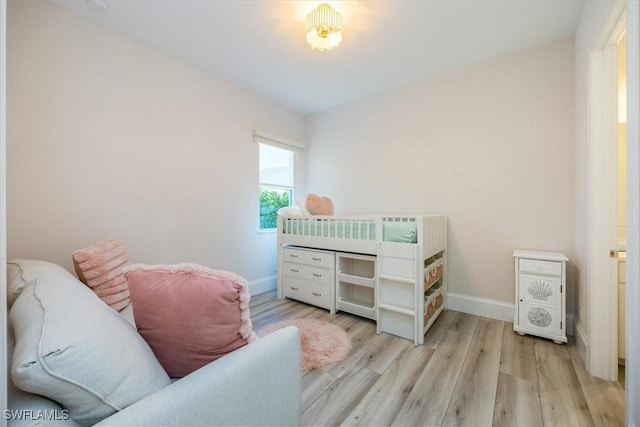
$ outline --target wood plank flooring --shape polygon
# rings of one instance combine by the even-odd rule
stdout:
[[[306,425],[329,426],[345,425],[386,426],[624,426],[624,388],[620,383],[603,381],[589,375],[573,344],[559,345],[545,339],[515,334],[513,324],[452,311],[444,311],[425,337],[425,345],[416,347],[410,341],[384,333],[377,335],[374,321],[343,313],[331,315],[325,310],[291,300],[275,300],[275,291],[251,297],[251,314],[254,330],[258,331],[268,324],[295,318],[313,318],[325,320],[342,327],[351,338],[353,347],[347,358],[330,366],[305,373],[302,379],[302,405],[301,424]]]

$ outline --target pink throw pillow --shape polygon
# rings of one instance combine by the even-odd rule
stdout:
[[[306,208],[311,215],[333,215],[334,211],[334,208],[332,200],[329,197],[316,195],[317,194],[309,194],[306,198],[306,202],[305,204]]]
[[[184,264],[153,266],[138,264],[131,265],[124,270],[129,284],[135,321],[138,331],[152,349],[159,361],[170,377],[182,377],[256,339],[252,326],[249,309],[250,294],[245,279],[231,272],[212,270],[196,264]]]
[[[121,242],[113,237],[109,237],[104,241],[90,247],[77,250],[72,253],[73,265],[79,280],[88,286],[108,305],[115,310],[119,311],[125,308],[130,302],[130,298],[128,286],[122,270],[130,262],[125,249]]]

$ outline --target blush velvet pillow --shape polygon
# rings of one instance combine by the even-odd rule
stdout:
[[[245,279],[231,272],[212,270],[196,264],[182,264],[153,266],[141,264],[130,265],[124,269],[129,286],[137,329],[152,349],[160,363],[171,377],[182,377],[236,349],[256,339],[252,326],[249,309],[250,294]]]
[[[90,247],[76,250],[72,254],[74,268],[79,279],[93,290],[99,298],[116,311],[124,309],[130,302],[128,286],[122,270],[130,262],[125,249],[121,242],[113,237],[109,237],[104,241]]]
[[[305,206],[308,212],[312,215],[333,215],[334,211],[333,201],[328,197],[324,196],[320,196],[315,194],[308,194],[305,200]]]

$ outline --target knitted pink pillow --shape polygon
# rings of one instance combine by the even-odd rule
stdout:
[[[73,265],[79,280],[91,288],[104,302],[117,311],[124,309],[130,302],[128,286],[122,271],[125,266],[129,264],[129,259],[125,249],[121,242],[113,237],[109,237],[104,241],[90,247],[77,250],[72,253]]]
[[[138,264],[131,265],[124,270],[129,284],[135,321],[138,331],[152,349],[159,361],[170,377],[182,377],[236,349],[256,339],[252,326],[249,309],[250,294],[245,279],[231,272],[212,270],[196,264],[184,264],[153,266]]]

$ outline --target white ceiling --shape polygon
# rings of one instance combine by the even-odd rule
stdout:
[[[344,42],[330,53],[311,50],[304,41],[304,17],[321,1],[211,0],[50,0],[56,4],[90,19],[121,31],[271,100],[304,114],[316,112],[419,81],[484,60],[572,36],[577,26],[584,0],[499,0],[329,1],[344,17]],[[97,6],[101,1],[109,7],[104,13]]]

